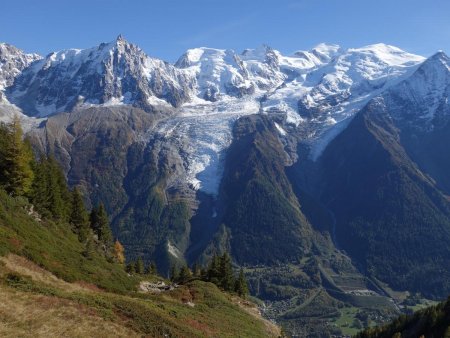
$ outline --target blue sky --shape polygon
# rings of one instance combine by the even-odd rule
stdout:
[[[196,0],[164,0],[79,0],[75,1],[59,0],[0,0],[0,42],[8,42],[28,52],[37,52],[44,55],[51,51],[69,48],[85,48],[113,40],[120,32],[128,40],[138,45],[150,55],[173,62],[188,48],[204,46],[219,48],[231,48],[237,51],[266,44],[286,54],[296,50],[309,49],[321,42],[336,43],[344,47],[357,47],[380,42],[396,45],[408,51],[428,56],[439,50],[450,51],[450,0],[250,0]]]

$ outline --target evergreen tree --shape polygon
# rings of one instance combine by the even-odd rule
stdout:
[[[7,183],[7,171],[8,165],[7,160],[8,154],[7,156],[7,151],[9,147],[10,137],[9,130],[6,124],[2,122],[1,124],[0,122],[0,184],[2,187],[6,187]]]
[[[118,241],[120,240],[116,240],[114,244],[114,249],[113,253],[116,260],[119,264],[124,264],[125,260],[124,248],[120,242]]]
[[[125,271],[131,274],[134,274],[135,272],[135,267],[136,263],[134,262],[129,262],[126,266],[125,270],[127,270]]]
[[[72,225],[74,230],[78,235],[81,242],[85,242],[89,236],[89,226],[88,215],[86,210],[84,204],[81,194],[77,188],[74,188],[72,192],[72,211],[70,217],[70,222]]]
[[[248,293],[248,285],[244,275],[243,269],[241,267],[238,278],[236,279],[235,284],[234,291],[241,297],[245,298]]]
[[[142,257],[139,257],[136,262],[135,265],[135,271],[138,275],[139,274],[143,275],[145,271],[144,263]]]
[[[188,267],[185,264],[180,270],[179,277],[178,275],[178,280],[180,283],[184,283],[188,281],[192,276],[192,274]]]
[[[149,266],[149,268],[152,274],[158,274],[157,267],[156,263],[153,261],[152,261]]]
[[[16,196],[24,196],[30,191],[33,180],[33,172],[31,166],[33,159],[33,155],[30,143],[27,141],[23,141],[23,133],[18,116],[15,116],[10,124],[6,126],[6,129],[2,126],[1,139],[2,147],[1,156],[0,165],[2,172],[4,186],[7,192]]]
[[[91,210],[90,214],[89,215],[89,220],[90,226],[94,233],[98,237],[99,228],[99,224],[97,212],[97,208],[94,206]]]
[[[93,208],[90,215],[90,224],[92,229],[102,243],[108,247],[112,246],[112,233],[109,224],[108,216],[102,202],[97,208]]]
[[[220,270],[219,272],[220,266],[220,260],[218,256],[214,255],[212,259],[208,268],[207,275],[207,280],[217,285],[219,285],[220,281]]]
[[[231,259],[228,253],[224,253],[220,258],[219,273],[219,282],[220,280],[219,286],[223,288],[223,290],[228,291],[232,291],[234,288],[234,279],[232,267]]]
[[[69,220],[71,209],[71,195],[67,185],[65,177],[59,165],[55,159],[51,157],[43,157],[33,165],[34,179],[29,196],[32,202],[38,212],[45,217],[61,220]]]

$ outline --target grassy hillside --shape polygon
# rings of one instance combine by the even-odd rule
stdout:
[[[0,255],[11,253],[26,257],[40,266],[53,273],[58,277],[70,282],[82,280],[99,286],[104,289],[117,292],[125,292],[133,290],[136,286],[138,281],[134,278],[129,278],[120,265],[108,262],[105,258],[95,253],[88,258],[84,256],[85,246],[78,241],[77,235],[73,233],[68,224],[58,224],[51,221],[38,221],[26,211],[31,207],[25,199],[9,197],[4,191],[0,189]]]
[[[106,337],[114,335],[128,337],[147,335],[155,337],[207,337],[211,336],[230,337],[257,337],[276,336],[278,332],[275,326],[262,320],[254,306],[234,296],[221,292],[215,285],[198,281],[193,281],[172,291],[156,294],[136,292],[140,280],[125,273],[121,265],[109,262],[101,256],[91,255],[87,259],[83,254],[83,247],[67,225],[36,220],[36,215],[27,215],[29,206],[24,200],[11,197],[0,190],[0,296],[2,300],[0,307],[0,336],[69,336],[80,337],[93,336]],[[158,276],[146,276],[147,280],[158,280]]]

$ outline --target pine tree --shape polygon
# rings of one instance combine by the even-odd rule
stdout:
[[[0,124],[0,186],[5,187],[7,183],[7,170],[8,166],[7,159],[7,151],[9,147],[10,137],[9,130],[6,124],[2,122]]]
[[[228,253],[224,253],[220,258],[219,273],[219,281],[220,281],[219,285],[226,291],[232,291],[234,287],[234,279],[232,267],[231,259]]]
[[[10,124],[6,128],[2,130],[2,142],[5,147],[2,151],[2,157],[1,161],[2,175],[4,178],[4,186],[7,192],[16,196],[24,196],[30,191],[33,180],[33,172],[31,166],[33,159],[33,155],[30,143],[27,141],[23,141],[23,133],[18,116],[15,116]]]
[[[112,233],[109,224],[108,216],[104,207],[103,203],[101,203],[97,208],[93,208],[90,215],[90,224],[92,229],[97,236],[97,237],[107,248],[112,246]]]
[[[114,244],[114,249],[113,253],[116,260],[119,264],[124,264],[125,260],[124,248],[120,242],[118,241],[120,240],[116,240]]]
[[[144,263],[142,257],[139,257],[136,262],[135,265],[135,271],[138,275],[139,274],[143,275],[145,271]]]
[[[125,270],[130,274],[134,274],[135,272],[135,267],[136,263],[134,262],[129,262],[126,266]]]
[[[248,293],[248,285],[244,275],[243,269],[241,267],[238,278],[236,279],[235,284],[234,291],[241,297],[245,298]]]
[[[178,281],[181,283],[185,283],[186,282],[192,277],[192,273],[186,265],[184,265],[181,269],[178,277]]]
[[[84,204],[81,194],[77,188],[74,188],[72,192],[72,211],[70,217],[70,222],[72,225],[74,230],[78,235],[81,242],[85,242],[89,236],[89,226],[88,215],[86,210]]]
[[[157,270],[157,266],[156,266],[155,262],[152,261],[146,268],[145,274],[154,275],[158,274]]]
[[[207,271],[207,280],[217,285],[219,285],[220,281],[220,270],[219,272],[220,266],[220,260],[218,256],[214,255],[211,261]]]
[[[67,185],[65,177],[59,165],[55,159],[51,157],[43,157],[33,165],[34,179],[29,196],[32,202],[38,212],[45,217],[60,220],[68,220],[71,212],[71,195]]]
[[[149,268],[152,274],[158,274],[157,267],[156,263],[153,261],[152,261],[149,266]]]

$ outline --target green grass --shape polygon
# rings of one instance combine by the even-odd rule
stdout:
[[[28,206],[25,200],[8,197],[4,191],[0,190],[0,255],[12,253],[25,257],[64,280],[69,282],[82,281],[92,283],[104,289],[117,292],[127,292],[135,289],[138,280],[133,277],[129,277],[124,271],[121,265],[109,262],[103,257],[94,253],[90,258],[83,257],[84,246],[79,242],[77,237],[71,230],[69,224],[59,224],[49,221],[38,222],[32,217],[27,215],[25,210]]]
[[[127,326],[136,332],[157,337],[166,335],[170,337],[198,337],[209,336],[232,337],[262,337],[267,336],[263,323],[255,317],[250,316],[231,301],[231,296],[223,293],[214,284],[196,281],[171,293],[164,296],[139,294],[133,295],[122,295],[106,292],[70,292],[40,283],[14,273],[9,273],[4,276],[2,280],[3,287],[7,286],[19,291],[64,299],[89,307],[106,320],[117,321],[121,318],[127,322]],[[187,299],[195,304],[194,308],[184,303]]]
[[[358,308],[354,307],[347,307],[349,308],[344,308],[340,310],[341,314],[339,318],[334,321],[334,324],[341,329],[342,333],[345,335],[355,335],[360,330],[354,327],[353,326],[354,321],[355,319],[355,315],[359,312]]]
[[[24,257],[69,283],[81,281],[96,285],[103,290],[88,287],[66,288],[63,283],[51,283],[45,280],[41,281],[20,275],[16,270],[10,270],[4,263],[0,264],[0,289],[14,290],[22,295],[37,295],[65,301],[89,308],[102,318],[125,326],[140,334],[156,337],[164,336],[173,337],[237,337],[268,337],[266,325],[258,316],[250,314],[236,303],[231,295],[222,292],[214,284],[194,281],[173,291],[157,295],[145,294],[136,292],[137,283],[145,277],[128,276],[121,265],[109,262],[102,256],[94,253],[89,259],[83,256],[84,247],[70,229],[69,225],[46,221],[37,221],[25,211],[29,206],[25,200],[12,198],[0,190],[0,255],[16,254]],[[192,307],[186,303],[196,304]]]
[[[431,300],[425,299],[420,299],[420,301],[419,302],[412,306],[407,306],[408,309],[410,309],[415,312],[426,308],[430,306],[437,305],[439,302]]]

